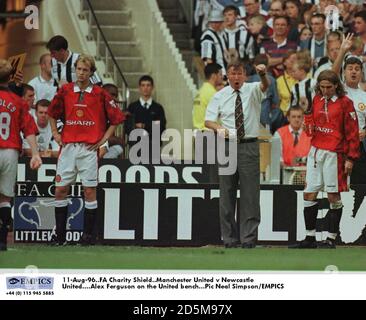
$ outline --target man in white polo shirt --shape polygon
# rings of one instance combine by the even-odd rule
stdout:
[[[47,53],[41,56],[39,61],[40,69],[41,70],[40,75],[32,79],[28,84],[34,88],[35,94],[35,100],[36,102],[40,100],[45,99],[51,101],[56,93],[57,89],[57,82],[52,78],[51,67],[51,55]]]
[[[245,83],[246,77],[244,63],[238,62],[229,65],[227,69],[230,85],[216,93],[211,100],[206,110],[205,126],[221,134],[225,131],[225,137],[229,139],[229,130],[236,132],[235,142],[237,142],[237,164],[236,173],[229,175],[219,175],[220,193],[220,222],[223,241],[226,248],[234,248],[241,243],[242,248],[254,248],[256,243],[260,218],[260,181],[259,158],[259,145],[258,140],[260,121],[261,103],[265,96],[265,92],[270,84],[266,74],[266,67],[262,64],[256,65],[256,70],[260,77],[261,82]],[[235,219],[236,196],[239,183],[240,181],[240,201],[238,213],[239,217]],[[230,141],[225,141],[227,148]]]
[[[41,99],[36,103],[34,120],[35,120],[39,133],[36,138],[38,150],[41,157],[50,157],[57,158],[59,151],[59,146],[53,137],[49,120],[47,112],[48,112],[48,106],[50,105],[50,101],[45,99]],[[25,156],[31,156],[31,149],[29,144],[26,139],[23,139],[23,151]]]

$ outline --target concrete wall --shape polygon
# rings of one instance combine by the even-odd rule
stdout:
[[[155,0],[125,0],[125,2],[132,11],[132,20],[135,24],[136,34],[142,49],[145,67],[150,70],[155,82],[155,97],[165,108],[168,123],[166,127],[178,129],[183,137],[183,130],[192,128],[192,110],[193,100],[197,90],[178,50],[167,26],[162,17],[159,9]],[[185,145],[192,143],[189,141],[185,141]],[[190,154],[186,159],[192,158]]]

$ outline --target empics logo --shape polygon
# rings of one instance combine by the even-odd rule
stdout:
[[[10,278],[8,281],[9,284],[14,285],[20,282],[20,280],[16,278]]]
[[[16,289],[37,290],[48,290],[53,289],[54,279],[53,277],[27,277],[22,276],[18,277],[7,277],[6,280],[6,285],[8,290]]]

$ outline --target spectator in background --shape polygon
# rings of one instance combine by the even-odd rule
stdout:
[[[251,34],[254,39],[254,52],[256,56],[259,53],[262,41],[268,41],[272,35],[273,34],[273,30],[268,27],[264,18],[260,15],[256,15],[249,18],[248,28]]]
[[[46,47],[50,52],[52,58],[51,62],[52,68],[52,78],[56,81],[59,88],[66,83],[75,82],[77,77],[76,74],[75,63],[78,58],[80,54],[71,52],[68,48],[68,41],[64,37],[60,35],[56,35],[50,39],[46,45]],[[97,73],[94,73],[90,80],[94,84],[101,84],[101,80]]]
[[[311,29],[308,27],[306,26],[301,29],[299,37],[300,43],[303,41],[306,41],[312,38],[312,34],[313,36]]]
[[[268,26],[273,29],[273,21],[274,17],[278,16],[282,16],[286,15],[284,8],[283,10],[283,5],[281,0],[273,0],[270,5],[269,14],[270,18],[267,21]]]
[[[290,41],[287,39],[290,25],[289,24],[289,18],[285,16],[274,17],[273,35],[272,38],[268,41],[263,42],[261,50],[261,53],[265,53],[269,59],[269,63],[270,71],[273,75],[276,78],[283,74],[284,70],[283,62],[285,57],[289,50],[297,51],[297,46],[296,42]]]
[[[306,110],[309,105],[311,109],[312,100],[315,94],[315,90],[316,80],[315,80],[309,76],[311,69],[311,59],[309,55],[308,58],[302,59],[297,56],[297,60],[293,66],[293,75],[294,79],[298,82],[293,86],[291,94],[291,100],[288,108],[301,104],[302,99],[304,99],[305,106],[304,110]]]
[[[362,40],[363,46],[363,58],[362,56],[363,62],[363,70],[365,80],[366,78],[366,10],[364,10],[357,12],[354,16],[354,28],[357,36]]]
[[[291,92],[293,87],[297,81],[293,77],[293,66],[297,59],[296,51],[291,51],[287,52],[283,59],[284,70],[284,74],[278,78],[277,77],[276,83],[277,81],[277,86],[280,102],[280,108],[285,115],[291,100]]]
[[[344,86],[348,96],[353,102],[357,115],[359,127],[360,151],[360,158],[354,162],[351,178],[351,184],[366,184],[366,139],[365,141],[366,133],[366,92],[360,88],[363,72],[363,62],[359,57],[351,55],[347,56],[347,52],[351,50],[353,46],[353,35],[347,35],[345,39],[343,40],[339,54],[332,68],[332,70],[338,74],[341,73],[342,62],[344,64],[343,68]],[[355,197],[354,217],[357,212],[356,204],[361,198],[361,203],[365,195],[364,189],[355,188],[355,192],[354,199]]]
[[[35,114],[35,110],[34,106],[35,100],[35,92],[34,88],[30,85],[26,84],[23,84],[23,94],[22,98],[26,101],[27,104],[29,109],[28,110],[32,115],[33,117]]]
[[[312,37],[306,40],[300,42],[300,48],[309,50],[313,61],[314,68],[316,69],[318,65],[320,59],[325,56],[327,51],[326,48],[326,29],[325,22],[326,18],[324,14],[318,13],[312,16],[310,21],[312,33]]]
[[[324,59],[322,59],[323,61],[321,65],[317,68],[314,74],[314,78],[317,79],[320,73],[325,70],[329,70],[332,69],[333,64],[337,57],[339,53],[341,45],[341,41],[340,40],[336,40],[334,41],[328,42],[327,47],[327,57]]]
[[[39,133],[36,138],[38,150],[41,157],[50,157],[57,158],[59,151],[59,145],[55,141],[52,135],[52,132],[47,112],[48,112],[48,107],[51,102],[45,99],[41,99],[36,103],[35,110],[35,119],[36,123]],[[23,151],[25,156],[31,156],[31,149],[29,143],[24,138],[23,143]]]
[[[236,52],[236,56],[241,59],[246,60],[254,58],[254,53],[253,46],[254,40],[253,38],[243,25],[238,25],[239,11],[236,6],[226,6],[223,12],[224,16],[224,23],[225,27],[222,33],[222,36],[224,43],[225,68],[226,70],[227,63],[230,61],[227,57],[231,55],[225,55],[225,52],[230,53],[228,52],[232,51]]]
[[[106,151],[102,157],[105,158],[112,159],[116,159],[121,157],[123,153],[124,143],[124,130],[123,128],[121,135],[121,137],[116,137],[115,133],[109,138],[107,142]],[[102,85],[103,89],[107,91],[113,99],[114,100],[117,105],[118,103],[118,94],[119,96],[118,87],[115,85],[110,83]]]
[[[164,109],[162,105],[153,100],[152,96],[154,88],[154,81],[152,77],[148,75],[143,75],[139,80],[139,86],[140,96],[139,100],[131,103],[128,107],[128,111],[134,118],[134,127],[128,130],[130,131],[136,128],[145,130],[149,137],[150,146],[149,150],[150,150],[149,156],[150,160],[152,155],[151,149],[152,135],[152,125],[157,123],[160,127],[160,138],[162,133],[166,127],[166,119]],[[129,140],[129,144],[132,146],[135,142]],[[126,132],[129,134],[131,132]]]
[[[221,36],[222,32],[221,31],[223,24],[224,18],[221,11],[211,11],[208,21],[208,28],[203,33],[201,37],[201,57],[205,64],[215,63],[219,64],[224,69],[224,46],[223,40]]]
[[[221,86],[223,82],[223,78],[222,69],[218,64],[209,64],[204,68],[205,76],[206,80],[202,86],[199,90],[194,100],[193,105],[192,120],[193,118],[193,127],[195,130],[195,138],[197,139],[197,135],[208,130],[205,126],[205,118],[208,105],[214,95],[218,90],[217,88]],[[204,164],[208,163],[208,145],[206,139],[202,139],[202,146],[197,145],[197,140],[195,140],[195,150],[196,154],[201,151],[202,159]],[[209,183],[218,183],[218,171],[217,160],[215,163],[208,166],[208,171]]]
[[[298,106],[293,106],[288,110],[287,115],[288,120],[289,124],[282,127],[277,130],[274,136],[280,139],[281,145],[281,166],[298,166],[304,164],[304,158],[306,158],[309,152],[310,148],[310,139],[303,130],[302,126],[304,118],[304,111],[302,107]]]
[[[290,28],[288,36],[289,41],[294,41],[298,44],[299,36],[299,25],[303,25],[303,22],[304,18],[301,11],[301,4],[299,0],[286,0],[284,4],[285,8],[286,16],[290,17],[289,18],[290,24]]]
[[[266,21],[269,19],[268,12],[262,9],[261,6],[260,0],[243,0],[243,7],[240,7],[241,10],[240,15],[245,22],[247,26],[250,18],[257,15],[261,15]]]
[[[41,56],[39,61],[40,69],[40,75],[32,79],[28,84],[34,88],[35,94],[35,100],[36,102],[40,100],[45,99],[51,101],[56,93],[57,89],[57,85],[56,81],[52,78],[51,67],[51,55],[47,53]]]
[[[210,1],[204,0],[197,0],[196,3],[194,14],[194,32],[193,30],[194,36],[195,49],[197,52],[201,52],[201,38],[203,31],[207,28],[208,20],[209,15],[212,9],[212,7]]]
[[[193,128],[203,131],[208,129],[205,126],[205,120],[206,110],[209,103],[214,94],[218,91],[216,88],[222,84],[223,80],[222,67],[217,64],[214,63],[206,65],[204,70],[205,74],[205,81],[199,90],[194,100],[192,116],[193,120]]]

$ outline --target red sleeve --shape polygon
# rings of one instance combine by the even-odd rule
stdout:
[[[104,97],[104,107],[106,111],[107,117],[111,125],[116,125],[120,124],[124,121],[126,117],[125,115],[107,92],[103,91]]]
[[[354,108],[352,100],[347,99],[345,102],[344,126],[345,134],[345,153],[347,157],[352,160],[355,160],[360,157],[360,149],[359,130],[357,114]]]
[[[27,137],[31,135],[35,135],[39,134],[37,126],[34,120],[34,119],[28,111],[28,104],[24,103],[21,108],[21,116],[20,114],[21,119],[20,128],[24,135],[24,137]]]
[[[64,114],[64,96],[66,95],[66,91],[64,85],[57,93],[56,95],[51,102],[50,106],[48,108],[48,115],[52,118],[57,120],[62,118]]]

